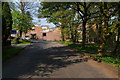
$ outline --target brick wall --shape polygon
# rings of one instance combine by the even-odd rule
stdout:
[[[43,31],[41,26],[36,26],[34,31],[36,32],[36,36],[39,40],[40,39],[42,38],[42,34],[41,36],[40,31]]]
[[[42,37],[42,38],[48,40],[61,40],[61,33],[60,28],[56,28],[51,32],[46,32],[46,34],[47,35]],[[41,32],[41,36],[44,32],[45,33],[44,31],[42,34]]]
[[[40,31],[44,31],[41,26],[36,26],[35,25],[34,30],[29,30],[27,34],[26,35],[27,37],[28,35],[31,39],[31,34],[36,34],[37,39],[39,39],[40,41],[40,39],[53,40],[61,40],[61,32],[60,28],[55,28],[53,31],[49,32],[42,32]],[[43,36],[43,33],[46,33],[46,36]],[[23,38],[25,35],[25,34],[23,34]],[[47,29],[48,30],[49,30],[48,26]]]

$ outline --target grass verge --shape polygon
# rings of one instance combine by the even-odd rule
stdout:
[[[74,48],[82,52],[91,53],[92,53],[96,54],[98,50],[98,46],[95,44],[91,43],[87,43],[85,46],[85,48],[81,48],[83,47],[79,44],[76,44],[72,42],[64,41],[66,42],[60,42],[58,43],[65,44]]]
[[[64,41],[66,42],[60,42],[58,43],[65,44],[78,50],[82,52],[93,54],[95,55],[93,56],[91,56],[99,61],[101,60],[101,61],[114,65],[116,67],[120,67],[120,59],[116,56],[111,55],[111,53],[106,53],[102,54],[105,56],[101,57],[95,56],[97,55],[99,46],[97,44],[93,43],[87,43],[85,46],[85,48],[82,48],[81,44],[76,44],[72,42]],[[106,45],[106,47],[107,47],[107,46]]]
[[[97,59],[97,61],[101,61],[111,64],[116,67],[119,67],[120,69],[120,59],[117,57],[112,56],[110,57],[106,56],[100,57],[96,56],[92,56],[92,58]]]
[[[28,44],[28,45],[32,43],[32,41],[20,39],[19,41],[17,38],[13,38],[15,39],[12,39],[11,43],[14,44]]]
[[[8,47],[4,49],[3,48],[2,55],[2,61],[5,61],[9,59],[24,48],[20,47]]]
[[[25,40],[19,40],[19,44],[27,44],[25,45],[29,44],[28,45],[32,43],[31,41]]]

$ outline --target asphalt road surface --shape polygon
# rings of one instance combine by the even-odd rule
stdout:
[[[56,42],[48,41],[44,41],[40,40],[38,41],[34,41],[34,43],[30,46],[21,51],[18,55],[14,57],[5,63],[3,65],[3,78],[117,78],[117,74],[116,74],[109,68],[105,66],[101,63],[97,63],[93,61],[90,60],[86,62],[86,61],[81,58],[81,55],[79,51],[75,51],[75,50],[62,44],[60,44]]]

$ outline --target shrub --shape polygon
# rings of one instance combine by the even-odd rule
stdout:
[[[17,38],[13,38],[15,39],[12,39],[11,43],[14,44],[18,44],[19,43],[19,39]]]

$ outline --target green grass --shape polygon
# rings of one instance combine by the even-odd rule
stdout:
[[[101,57],[96,56],[92,56],[92,57],[98,59],[96,60],[100,60],[110,64],[112,64],[116,67],[120,67],[120,59],[116,57],[111,57],[113,56],[109,57],[105,56]]]
[[[26,40],[19,40],[19,44],[31,44],[33,42]]]
[[[85,48],[82,48],[81,44],[76,44],[72,42],[66,42],[68,41],[64,42],[60,42],[58,43],[65,44],[74,48],[82,52],[89,53],[94,53],[94,56],[91,56],[97,59],[98,60],[100,60],[110,64],[112,64],[117,67],[120,67],[120,59],[118,57],[114,56],[112,55],[114,54],[109,53],[105,53],[104,52],[103,57],[100,57],[96,56],[98,52],[98,48],[99,48],[97,44],[93,43],[87,43],[85,46]],[[105,46],[105,49],[109,48],[107,47],[109,46]]]
[[[98,46],[95,44],[94,44],[88,43],[90,44],[86,44],[85,48],[82,48],[82,47],[80,44],[75,48],[83,52],[89,53],[93,53],[96,54],[98,50]]]
[[[106,62],[109,63],[115,64],[120,63],[120,59],[112,57],[103,57],[99,59],[101,59],[101,60]]]
[[[3,48],[2,55],[2,60],[5,61],[9,59],[24,48],[20,47],[8,47],[4,49]]]
[[[15,38],[10,42],[13,44],[28,44],[32,43],[32,42],[28,40],[24,40],[20,39],[21,40],[17,41],[17,38]]]
[[[26,42],[22,43],[17,44],[19,45],[30,45],[32,43]]]
[[[72,42],[64,41],[66,42],[61,41],[61,42],[58,43],[69,45],[75,44]]]
[[[85,47],[86,48],[81,48],[83,47],[79,44],[76,44],[72,42],[64,41],[66,42],[60,42],[58,43],[65,44],[79,50],[83,52],[92,53],[97,53],[98,49],[98,46],[95,44],[91,43],[87,43]]]
[[[9,59],[10,58],[23,49],[22,47],[8,47],[4,49],[3,48],[2,56],[2,60],[5,61]],[[18,46],[19,45],[28,45],[32,43],[31,41],[25,40],[19,40]]]

